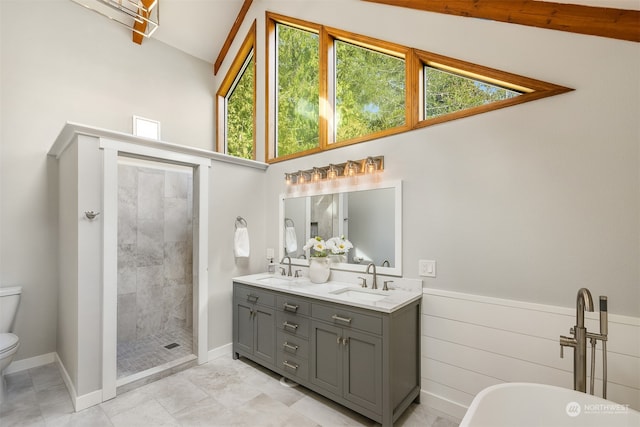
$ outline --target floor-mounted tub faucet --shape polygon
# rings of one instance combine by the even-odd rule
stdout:
[[[606,297],[600,297],[600,334],[596,334],[588,332],[584,325],[584,315],[585,311],[593,312],[594,308],[593,299],[590,292],[587,288],[581,288],[578,292],[576,300],[576,325],[569,331],[574,337],[560,336],[561,357],[563,357],[563,351],[564,347],[573,347],[574,351],[574,389],[582,392],[586,392],[586,350],[587,338],[591,339],[592,348],[591,373],[592,373],[591,394],[593,394],[593,380],[595,361],[595,342],[599,339],[605,343],[607,339],[607,310]],[[606,347],[603,346],[604,350],[603,361],[604,369],[603,394],[606,398]]]

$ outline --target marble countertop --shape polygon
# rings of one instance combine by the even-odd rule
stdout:
[[[363,288],[352,283],[333,281],[320,284],[312,283],[308,277],[294,278],[265,273],[237,277],[233,278],[234,282],[311,298],[387,313],[391,313],[421,298],[423,292],[417,290],[391,289],[386,291]]]

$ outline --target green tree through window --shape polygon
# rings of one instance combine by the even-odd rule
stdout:
[[[568,92],[569,88],[378,39],[294,18],[267,12],[266,127],[265,160],[270,163],[435,125]]]
[[[253,123],[254,99],[253,95],[254,81],[253,51],[245,61],[242,71],[226,97],[226,105],[227,109],[226,120],[226,134],[227,154],[238,157],[249,159],[253,159],[254,155],[253,151],[254,147]]]
[[[424,114],[426,119],[503,100],[522,95],[519,92],[453,73],[425,65],[424,70],[425,87]]]
[[[312,32],[302,30],[278,23],[276,27],[277,36],[277,156],[292,154],[319,147],[319,35]]]
[[[341,41],[335,40],[336,83],[335,116],[336,128],[336,142],[343,141],[389,129],[405,124],[405,90],[406,86],[405,77],[405,63],[403,59]]]

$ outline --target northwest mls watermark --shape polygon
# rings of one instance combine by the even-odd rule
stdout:
[[[572,417],[576,417],[582,414],[626,414],[629,410],[629,404],[605,403],[597,403],[581,404],[577,402],[569,402],[565,409],[568,416]]]

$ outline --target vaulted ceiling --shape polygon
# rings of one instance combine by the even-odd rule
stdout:
[[[250,0],[160,0],[161,10],[160,25],[153,37],[180,50],[211,63],[216,63],[225,53],[224,47],[233,34],[232,30],[240,25],[243,13],[253,1]],[[636,0],[563,0],[562,4],[546,1],[498,0],[454,0],[450,1],[422,0],[363,0],[386,4],[390,7],[402,6],[440,13],[446,13],[515,23],[553,28],[553,19],[544,20],[542,16],[531,18],[541,20],[539,25],[517,21],[526,18],[527,12],[524,8],[536,3],[539,10],[553,14],[559,11],[572,10],[570,5],[606,8],[597,10],[597,16],[607,15],[607,25],[611,30],[624,26],[633,33],[640,34],[637,18],[640,1]],[[614,9],[636,10],[631,15]],[[575,25],[585,25],[579,18]]]

